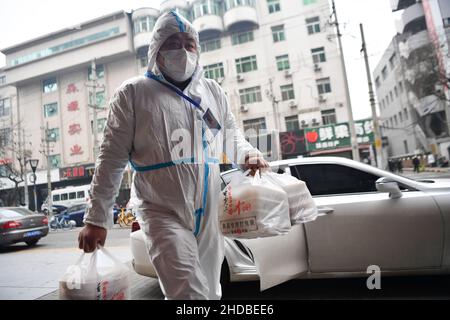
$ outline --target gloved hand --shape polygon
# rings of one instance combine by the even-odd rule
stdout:
[[[245,159],[244,170],[251,170],[251,175],[255,174],[257,170],[266,170],[270,167],[268,162],[261,156],[257,155],[247,155]]]
[[[107,230],[101,227],[89,224],[86,224],[84,228],[80,232],[78,238],[79,244],[79,248],[84,250],[84,252],[89,253],[93,252],[97,247],[99,245],[104,246],[107,234]]]

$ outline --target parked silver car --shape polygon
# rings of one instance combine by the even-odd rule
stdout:
[[[288,235],[248,240],[225,238],[225,260],[223,268],[223,277],[233,281],[261,280],[261,288],[265,289],[294,278],[334,278],[338,277],[367,276],[368,266],[374,266],[380,269],[382,275],[409,275],[450,273],[450,179],[417,181],[348,159],[335,157],[313,157],[287,160],[271,163],[272,171],[285,172],[306,182],[322,216],[312,222],[294,226]],[[156,277],[145,248],[142,230],[131,233],[131,246],[134,268],[138,274]],[[228,183],[237,170],[222,173],[223,183]]]
[[[49,232],[48,219],[44,214],[36,214],[27,208],[19,207],[2,207],[0,210],[0,246],[3,246],[21,242],[25,242],[29,246],[35,245],[41,238],[46,236]]]

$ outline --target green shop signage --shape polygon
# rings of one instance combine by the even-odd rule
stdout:
[[[352,146],[351,145],[349,123],[340,123],[336,124],[312,128],[305,128],[305,137],[307,149],[308,152],[319,150],[334,149],[348,147]],[[373,125],[373,121],[370,119],[355,121],[355,124],[358,144],[370,144],[374,142]]]

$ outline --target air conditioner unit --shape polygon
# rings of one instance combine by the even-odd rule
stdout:
[[[245,105],[241,105],[240,109],[242,113],[243,112],[248,112],[248,107]]]
[[[285,70],[284,74],[286,78],[292,77],[292,74],[290,70]]]
[[[324,95],[319,95],[319,102],[321,103],[326,102],[326,99]]]
[[[316,119],[317,118],[313,118],[312,121],[312,126],[318,126],[319,124]]]
[[[289,107],[293,109],[298,107],[297,106],[297,105],[295,101],[290,101],[289,103]]]
[[[303,128],[308,127],[308,122],[304,120],[301,120],[301,127]]]
[[[238,74],[237,77],[237,81],[239,82],[243,82],[244,80],[244,76],[242,74]]]
[[[321,68],[319,64],[315,64],[314,67],[314,71],[317,72],[321,71]]]

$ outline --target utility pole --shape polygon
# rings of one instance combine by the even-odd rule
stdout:
[[[98,157],[99,151],[98,132],[97,113],[100,108],[97,103],[97,88],[105,89],[103,85],[99,85],[97,80],[96,64],[96,60],[94,59],[91,64],[91,82],[87,83],[86,86],[92,89],[90,96],[91,97],[89,107],[93,109],[93,133],[94,141],[93,143],[94,163]]]
[[[47,121],[45,129],[41,127],[44,131],[44,139],[42,140],[43,144],[42,146],[44,150],[40,151],[46,158],[47,168],[47,192],[48,196],[47,201],[48,211],[48,215],[51,216],[53,215],[53,203],[52,194],[51,173],[51,165],[50,152],[51,154],[50,145],[49,125]]]
[[[369,97],[371,106],[372,116],[374,127],[374,133],[376,152],[376,161],[378,168],[383,168],[382,146],[382,142],[380,132],[379,121],[377,113],[372,79],[367,51],[367,47],[364,34],[363,24],[360,24],[361,35],[362,39],[362,50],[364,54],[368,83],[369,91]]]
[[[356,133],[356,129],[355,124],[353,117],[352,107],[351,103],[349,86],[348,85],[348,81],[345,62],[343,49],[340,30],[336,8],[334,0],[332,0],[332,5],[333,13],[335,20],[332,24],[336,25],[339,46],[340,52],[340,56],[342,68],[346,90],[347,108],[349,120],[350,133],[351,137],[351,144],[353,160],[360,161],[359,151]]]
[[[275,140],[278,140],[279,134],[281,130],[281,126],[278,109],[278,105],[279,101],[276,97],[273,90],[273,79],[271,78],[269,79],[270,87],[269,85],[270,90],[266,93],[267,97],[271,100],[273,108],[274,117],[276,130],[276,135],[277,139]],[[274,143],[273,138],[272,140],[274,132],[271,132],[270,134],[272,153],[271,151],[271,156],[274,160],[278,160],[281,159],[281,147],[279,143],[278,142]],[[273,150],[275,144],[276,152],[276,157],[277,158],[273,157]]]

